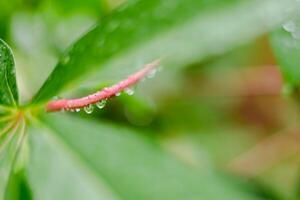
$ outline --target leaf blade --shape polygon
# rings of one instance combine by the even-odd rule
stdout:
[[[89,199],[99,199],[104,196],[98,193],[100,189],[108,199],[181,199],[185,198],[192,199],[253,199],[243,192],[235,191],[228,184],[223,185],[215,176],[199,172],[175,160],[160,149],[158,145],[154,143],[150,139],[122,127],[115,127],[102,123],[98,123],[91,121],[65,115],[65,116],[57,114],[45,118],[46,128],[52,130],[47,133],[40,127],[35,129],[31,129],[30,134],[32,151],[28,169],[29,179],[37,199],[42,198],[47,200],[47,194],[52,193],[48,198],[63,199],[77,199],[88,198],[84,194],[88,195]],[[89,191],[85,192],[86,187],[79,190],[80,194],[77,194],[77,188],[89,185]],[[40,152],[46,152],[47,162],[44,162],[45,154]],[[90,179],[92,176],[97,180]]]
[[[1,133],[6,133],[1,137],[0,144],[0,176],[1,180],[0,185],[0,198],[4,200],[7,194],[7,190],[9,186],[9,182],[16,163],[15,163],[18,156],[18,154],[21,143],[22,134],[24,130],[23,127],[25,126],[24,122],[16,122],[18,123],[7,124],[9,128],[7,130],[3,129],[2,128]]]
[[[99,85],[104,82],[121,79],[141,67],[134,64],[141,60],[145,63],[164,57],[164,65],[176,65],[180,66],[226,50],[242,42],[253,38],[277,26],[287,17],[284,10],[291,9],[294,13],[297,7],[295,1],[291,0],[285,2],[273,0],[257,1],[258,0],[246,1],[231,0],[225,1],[216,0],[210,1],[179,0],[175,2],[170,0],[165,1],[155,0],[151,1],[134,1],[126,6],[122,7],[111,15],[106,17],[100,24],[71,47],[61,59],[53,72],[35,97],[34,102],[44,102],[64,90],[71,90],[79,87],[82,83]],[[234,34],[239,29],[239,35]]]
[[[287,84],[292,87],[297,87],[300,83],[300,71],[298,67],[300,62],[300,41],[295,34],[299,34],[300,22],[298,17],[294,18],[296,19],[292,19],[286,22],[283,26],[287,26],[287,23],[293,23],[292,27],[295,26],[295,30],[293,31],[286,30],[282,27],[270,34],[270,42],[274,53],[284,77]]]
[[[15,70],[15,63],[11,48],[4,42],[4,41],[0,39],[0,104],[8,106],[14,106],[14,107],[18,105],[18,95],[16,79]]]

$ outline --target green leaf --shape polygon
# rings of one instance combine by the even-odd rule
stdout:
[[[7,189],[10,177],[10,176],[13,172],[15,166],[17,155],[19,151],[20,146],[22,142],[23,135],[24,137],[24,131],[25,123],[24,121],[22,122],[13,123],[9,124],[9,122],[2,130],[1,128],[0,137],[0,181],[0,199],[4,199],[4,196],[7,195]]]
[[[108,2],[105,0],[88,0],[84,1],[80,0],[56,0],[52,1],[52,7],[54,4],[56,11],[59,11],[65,15],[68,14],[72,14],[78,12],[84,12],[95,15],[96,16],[101,16],[107,13],[109,8],[109,2]]]
[[[61,92],[71,91],[80,87],[98,86],[109,81],[116,81],[124,78],[141,67],[138,63],[146,63],[163,57],[163,65],[174,66],[182,66],[202,59],[210,55],[221,53],[237,45],[245,42],[278,26],[289,16],[300,9],[299,2],[292,0],[207,0],[133,0],[127,3],[105,18],[93,29],[72,46],[68,50],[61,58],[55,69],[35,97],[34,102],[44,102]]]
[[[18,103],[18,93],[16,81],[15,65],[14,58],[12,52],[10,48],[4,41],[0,39],[0,105],[12,106],[16,106]]]
[[[169,155],[156,143],[152,139],[126,128],[83,119],[62,114],[50,114],[42,122],[33,126],[29,130],[30,152],[28,171],[29,182],[32,188],[34,199],[54,199],[58,200],[77,199],[139,199],[143,200],[164,199],[196,199],[227,200],[254,199],[233,186],[219,179],[207,170],[198,171],[191,166],[186,166]]]
[[[283,27],[275,31],[270,35],[270,39],[272,47],[280,67],[283,73],[285,80],[289,86],[300,86],[300,67],[299,69],[300,61],[300,18],[297,19],[290,20],[283,24]]]
[[[6,192],[5,200],[19,200],[21,199],[24,200],[31,200],[32,198],[31,191],[27,182],[27,179],[25,175],[25,171],[23,170],[21,170],[11,175],[10,178]]]
[[[11,143],[8,147],[4,149],[6,151],[1,152],[0,155],[0,180],[1,178],[0,185],[0,199],[3,199],[5,194],[5,192],[9,179],[10,172],[12,167],[13,160],[16,152],[16,147],[14,146],[16,143],[16,138],[14,138],[14,142]]]

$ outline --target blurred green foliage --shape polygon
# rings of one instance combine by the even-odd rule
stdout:
[[[300,198],[299,182],[300,178],[299,157],[299,101],[288,94],[298,93],[299,79],[299,26],[297,14],[300,8],[298,1],[254,0],[250,1],[236,0],[166,0],[136,1],[100,0],[1,0],[0,5],[0,37],[12,47],[16,62],[17,77],[9,75],[10,81],[5,81],[5,71],[1,71],[2,79],[0,104],[8,106],[2,99],[8,96],[6,89],[13,85],[13,93],[18,92],[13,82],[17,79],[20,99],[21,109],[25,122],[19,114],[16,121],[4,121],[15,114],[13,110],[1,110],[1,128],[8,131],[0,132],[0,198],[11,199],[206,199],[265,199],[296,200]],[[97,110],[91,116],[84,113],[63,113],[47,115],[42,111],[37,112],[31,100],[38,91],[35,102],[43,103],[54,96],[71,97],[83,96],[125,77],[147,62],[164,55],[163,68],[154,79],[150,79],[136,86],[134,96],[123,96],[111,100],[104,110]],[[0,65],[2,70],[12,66],[2,62],[0,49]],[[5,59],[14,59],[5,52]],[[7,146],[2,145],[12,137]]]

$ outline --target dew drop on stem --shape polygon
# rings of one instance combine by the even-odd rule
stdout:
[[[125,91],[125,93],[129,95],[133,95],[134,94],[134,90],[131,88],[127,88],[123,91]]]
[[[89,105],[85,107],[84,106],[84,110],[87,114],[91,114],[93,112],[94,108],[92,104]]]
[[[53,99],[51,100],[57,100],[61,98],[57,96],[55,96],[51,98]]]
[[[107,102],[107,100],[102,100],[98,102],[97,101],[96,105],[99,109],[103,109],[105,106]]]
[[[155,69],[151,70],[147,75],[147,78],[154,78],[154,77],[156,74],[157,70]]]

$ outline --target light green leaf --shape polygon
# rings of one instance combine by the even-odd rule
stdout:
[[[4,41],[0,39],[0,105],[12,106],[16,106],[18,103],[18,93],[16,81],[15,65],[14,58],[12,52],[10,48]]]
[[[30,158],[28,164],[28,172],[29,182],[32,188],[34,199],[54,199],[58,200],[95,199],[138,199],[142,200],[169,199],[175,200],[192,199],[228,200],[253,199],[248,195],[227,183],[225,184],[211,173],[197,171],[191,166],[184,165],[162,150],[160,146],[151,139],[126,128],[83,119],[62,114],[50,114],[41,123],[30,128],[29,132],[30,150]]]
[[[22,136],[24,136],[24,129],[25,123],[24,121],[15,123],[8,123],[5,127],[1,129],[0,136],[0,181],[0,199],[2,200],[7,194],[7,189],[10,176],[13,172],[17,156],[22,140]]]
[[[292,19],[285,22],[281,28],[275,31],[270,35],[270,39],[272,47],[280,67],[284,75],[285,79],[289,86],[300,86],[300,67],[299,69],[300,61],[300,18]]]
[[[61,92],[71,91],[83,87],[98,86],[109,81],[114,81],[122,79],[140,68],[143,64],[163,57],[163,65],[182,66],[202,59],[210,55],[221,53],[237,45],[245,42],[272,29],[280,24],[300,8],[299,3],[295,0],[178,0],[132,0],[105,18],[92,30],[71,47],[60,60],[55,69],[33,100],[37,103],[46,101]]]

